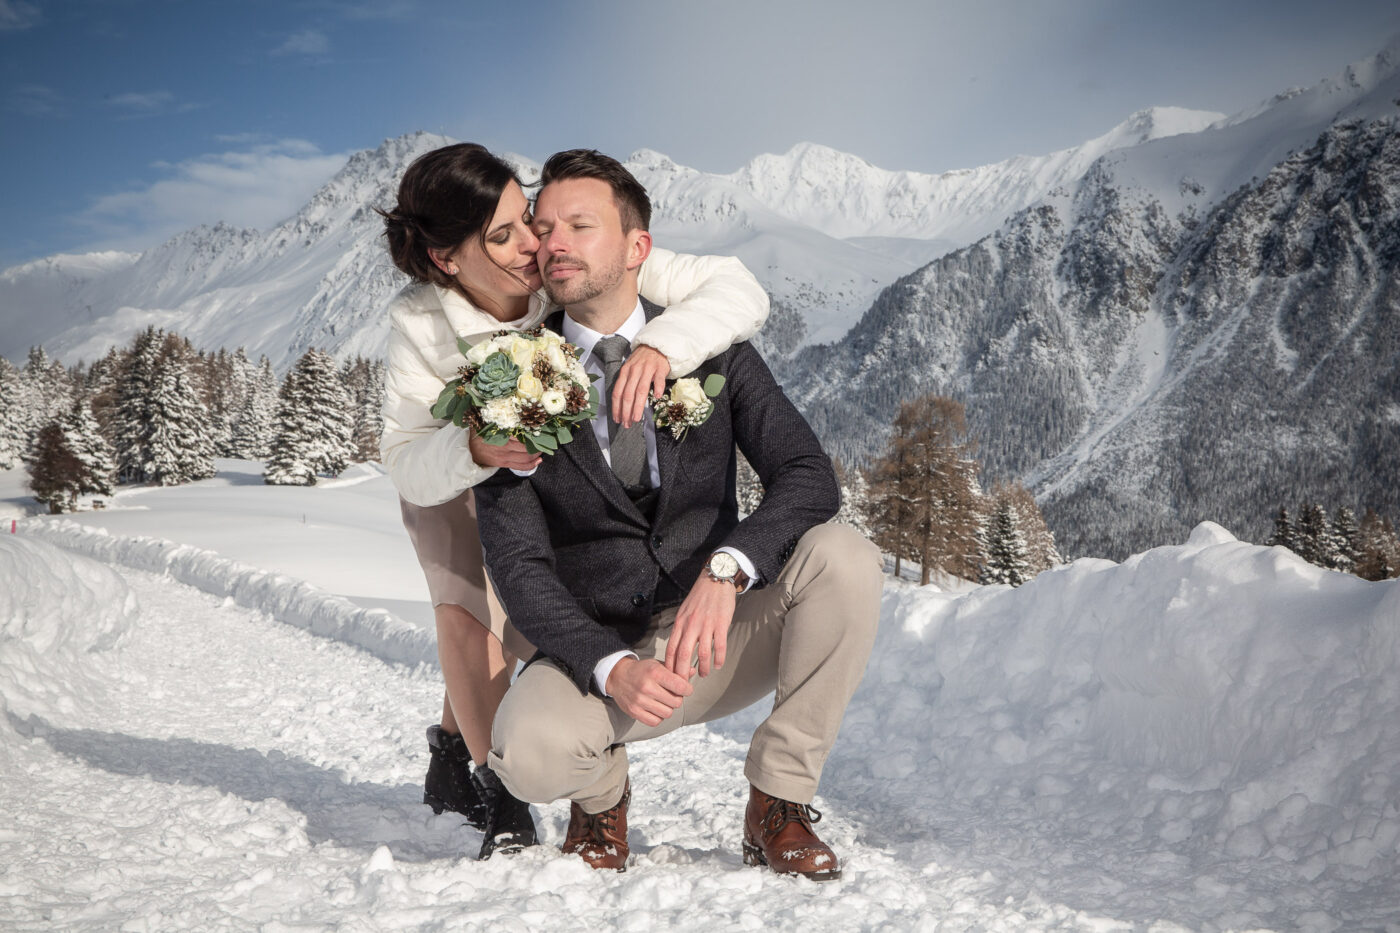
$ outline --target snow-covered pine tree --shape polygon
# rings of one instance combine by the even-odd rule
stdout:
[[[1015,507],[1008,498],[997,503],[983,535],[986,551],[986,556],[979,573],[979,581],[984,584],[1008,584],[1017,587],[1033,576],[1028,558],[1026,541],[1018,526]]]
[[[85,375],[81,392],[88,401],[100,432],[110,448],[115,440],[115,423],[117,406],[118,386],[122,368],[122,356],[116,347],[111,347],[103,357],[94,362]]]
[[[849,525],[868,538],[872,538],[872,533],[866,522],[868,493],[868,485],[861,470],[848,468],[837,458],[833,458],[833,467],[841,493],[841,506],[831,522]]]
[[[318,474],[335,475],[342,471],[349,460],[351,449],[351,401],[332,358],[327,354],[312,347],[299,359],[284,381],[278,407],[277,424],[264,477],[267,483],[282,485],[314,485]]]
[[[149,458],[143,466],[147,479],[161,485],[175,485],[215,476],[213,441],[207,433],[208,413],[197,394],[186,354],[173,348],[158,361],[154,374],[154,391],[149,404],[150,423]]]
[[[29,413],[26,445],[33,442],[38,430],[49,422],[58,419],[67,408],[72,398],[72,391],[67,372],[61,363],[49,357],[41,345],[30,348],[26,362],[21,373],[21,380],[26,386],[26,403]]]
[[[25,443],[29,427],[24,398],[24,387],[21,382],[19,371],[6,359],[0,356],[0,469],[11,469],[18,466],[25,451]]]
[[[1305,503],[1300,511],[1299,520],[1294,530],[1295,552],[1309,562],[1325,567],[1329,558],[1330,536],[1330,524],[1322,507],[1315,503]]]
[[[1269,546],[1281,546],[1295,551],[1295,535],[1290,515],[1285,505],[1280,507],[1274,521],[1274,532],[1265,543]]]
[[[248,375],[241,405],[235,416],[230,448],[231,456],[249,460],[263,460],[269,456],[270,440],[276,430],[279,388],[275,373],[268,358],[264,355],[255,369]]]
[[[342,368],[342,374],[348,391],[351,396],[354,416],[351,442],[353,450],[352,459],[356,462],[378,462],[380,437],[383,431],[382,408],[384,393],[384,367],[380,361],[357,357],[352,361],[347,361]]]
[[[1340,506],[1335,511],[1330,530],[1329,553],[1333,555],[1329,568],[1348,573],[1353,572],[1358,554],[1357,549],[1358,527],[1354,512],[1346,506]]]
[[[1007,501],[1012,506],[1017,526],[1026,542],[1028,562],[1032,576],[1042,571],[1063,563],[1053,535],[1045,521],[1043,514],[1030,491],[1020,482],[998,484],[992,494],[993,503]]]
[[[116,463],[112,450],[100,432],[90,404],[86,399],[79,398],[74,401],[60,423],[64,432],[66,444],[79,463],[77,495],[112,495],[115,477]]]
[[[146,464],[150,461],[151,401],[156,389],[156,370],[165,334],[151,326],[136,336],[123,356],[120,373],[116,381],[115,401],[111,431],[117,456],[117,478],[119,482],[144,482],[148,478]]]

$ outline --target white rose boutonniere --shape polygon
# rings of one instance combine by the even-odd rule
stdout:
[[[704,423],[714,411],[713,399],[722,391],[726,380],[721,374],[710,374],[703,383],[697,378],[689,377],[676,380],[665,394],[659,398],[652,397],[652,405],[656,426],[660,428],[669,428],[677,441],[683,440],[688,429]]]

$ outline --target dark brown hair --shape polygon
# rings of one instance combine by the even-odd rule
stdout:
[[[478,144],[459,143],[433,150],[417,158],[404,173],[398,190],[398,203],[391,211],[375,210],[383,217],[390,255],[396,267],[413,279],[456,289],[457,281],[436,266],[427,250],[453,251],[474,235],[482,241],[508,183],[519,180],[509,165]]]
[[[542,188],[554,181],[576,178],[596,178],[609,184],[612,189],[624,231],[639,230],[648,231],[651,212],[651,203],[646,190],[628,170],[617,160],[596,150],[576,149],[556,153],[545,162],[538,185]]]

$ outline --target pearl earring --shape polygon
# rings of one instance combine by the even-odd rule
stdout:
[[[458,266],[455,263],[450,265],[447,271],[449,275],[454,276],[458,275],[460,270]]]

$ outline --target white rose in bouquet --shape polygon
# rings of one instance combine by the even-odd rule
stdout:
[[[517,380],[516,394],[523,398],[534,400],[540,399],[545,390],[540,380],[531,373],[527,372]]]
[[[466,355],[466,360],[469,366],[480,366],[485,360],[496,348],[493,346],[491,341],[484,341],[473,345]]]

